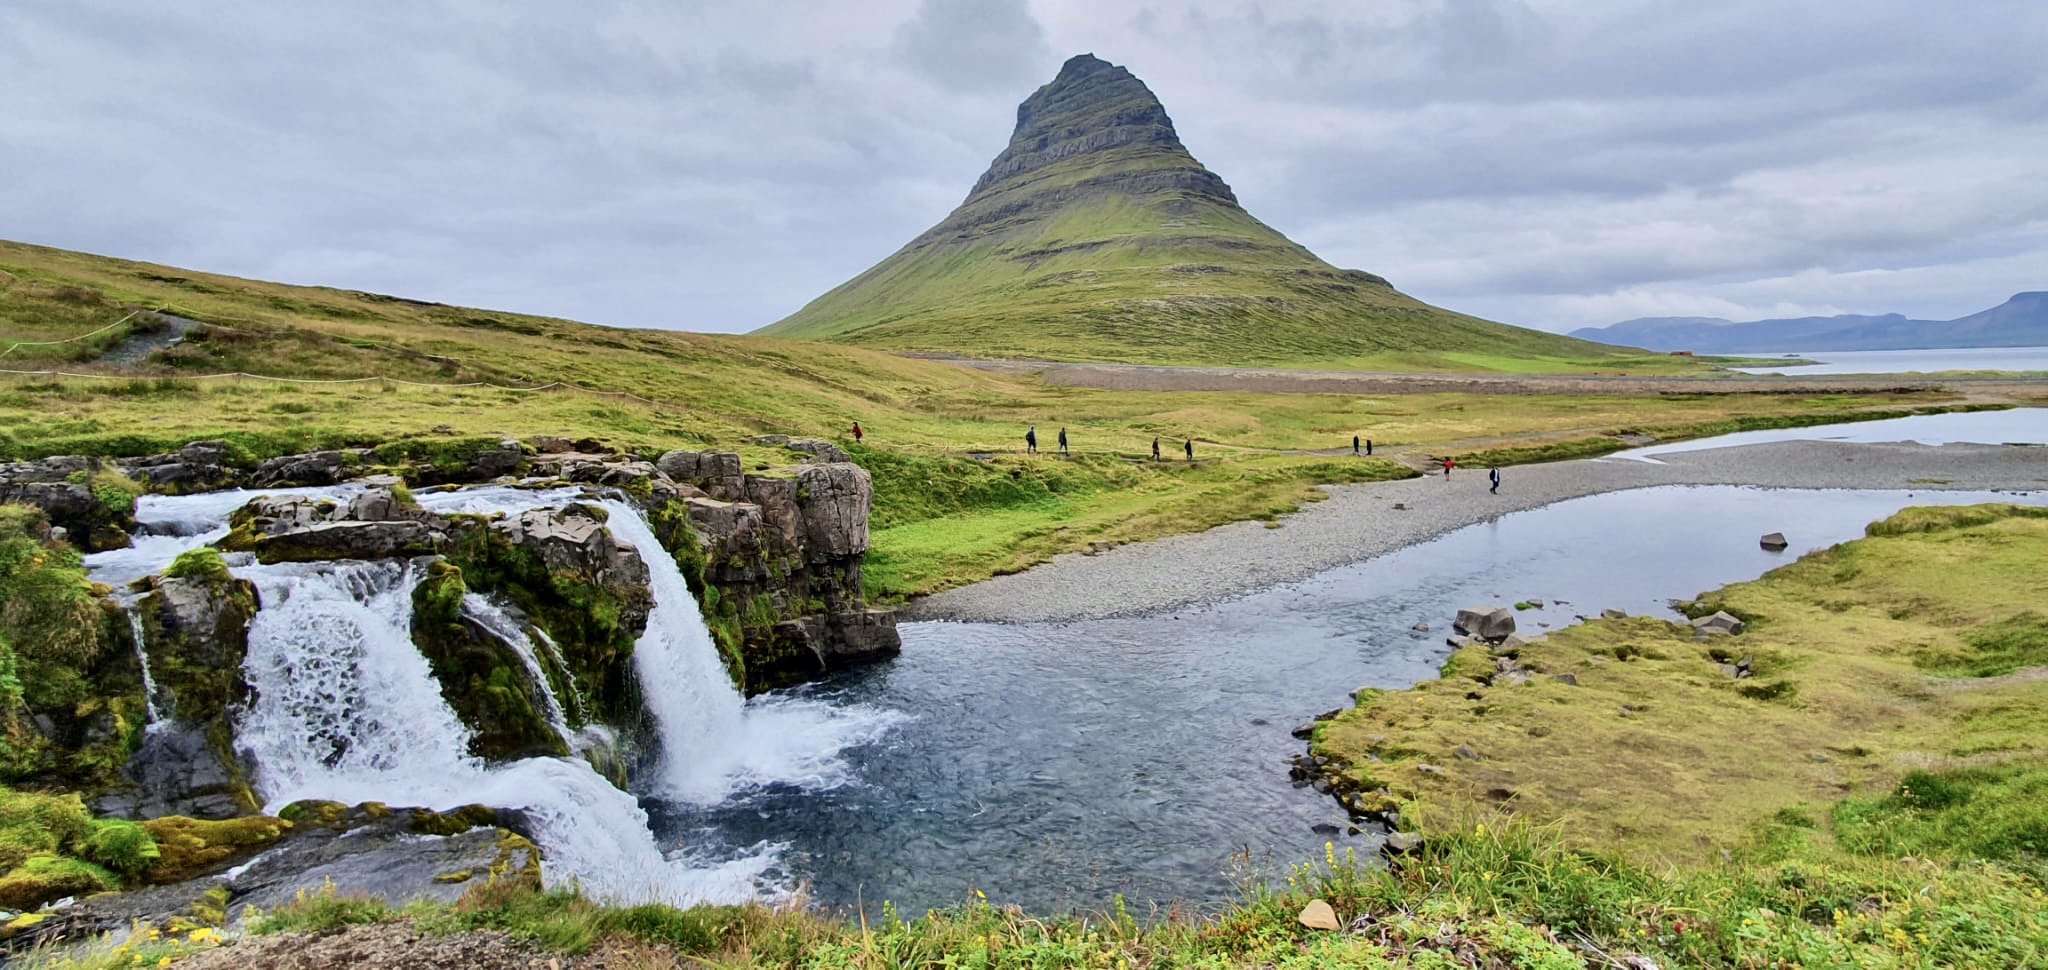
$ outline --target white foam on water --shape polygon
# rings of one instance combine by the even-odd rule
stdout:
[[[255,785],[273,810],[302,797],[447,809],[474,802],[519,811],[543,851],[550,884],[575,883],[597,897],[624,902],[736,902],[782,893],[773,880],[782,846],[765,842],[720,859],[689,848],[665,854],[637,801],[575,758],[533,758],[492,766],[468,754],[470,734],[445,701],[426,661],[411,641],[411,596],[422,575],[416,563],[346,562],[234,566],[237,575],[256,582],[261,600],[243,670],[257,698],[237,724],[237,743],[255,765]],[[710,805],[751,787],[778,784],[828,788],[851,780],[842,751],[877,738],[903,717],[895,712],[791,698],[744,701],[732,686],[683,577],[635,506],[603,499],[614,535],[641,551],[650,569],[656,607],[634,653],[635,671],[656,725],[661,762],[649,788],[664,796]],[[138,516],[152,534],[127,557],[104,553],[92,563],[95,579],[139,578],[225,533],[227,515],[256,494],[296,494],[345,500],[361,488],[343,487],[147,498]],[[445,512],[511,512],[585,497],[580,490],[527,491],[485,488],[421,495],[423,506]],[[491,628],[520,626],[479,596],[472,611]],[[529,639],[508,635],[539,684],[547,685]],[[549,693],[550,721],[565,732],[559,702]],[[608,739],[606,729],[592,725],[593,736],[584,743]]]

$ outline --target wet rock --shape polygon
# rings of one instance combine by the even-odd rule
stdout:
[[[1297,739],[1306,741],[1312,739],[1317,722],[1312,720],[1296,725],[1290,732],[1291,736]]]
[[[254,543],[252,549],[259,561],[266,563],[315,561],[338,559],[384,559],[436,554],[445,551],[451,544],[451,535],[426,522],[410,521],[336,521],[317,523],[307,527],[261,538]]]
[[[415,898],[451,903],[475,887],[496,882],[539,882],[541,854],[531,841],[506,826],[519,824],[513,815],[473,806],[446,813],[365,805],[349,809],[330,803],[296,803],[279,814],[295,821],[290,831],[273,847],[217,881],[227,892],[226,916],[232,921],[252,907],[269,912],[294,902],[301,894],[314,895],[331,891],[336,897],[383,899],[396,906]]]
[[[1703,633],[1710,636],[1727,635],[1738,635],[1744,631],[1746,624],[1740,619],[1724,611],[1718,611],[1712,615],[1698,618],[1692,621],[1692,627],[1698,633]]]
[[[492,522],[489,528],[513,547],[534,556],[550,575],[573,577],[578,584],[603,587],[620,593],[620,626],[642,631],[653,604],[648,567],[632,547],[616,539],[604,525],[604,510],[573,503],[557,509],[536,508]]]
[[[1428,623],[1424,622],[1416,622],[1411,628],[1412,631],[1420,633],[1426,633],[1430,631],[1430,627]]]
[[[1394,856],[1412,854],[1420,851],[1424,844],[1422,835],[1405,832],[1393,832],[1388,834],[1383,845],[1383,853]]]
[[[133,786],[119,788],[94,801],[93,808],[99,814],[132,819],[146,819],[174,815],[211,820],[234,818],[256,809],[240,766],[232,761],[232,754],[214,748],[203,728],[173,721],[144,733],[141,744],[122,771],[123,778]]]
[[[1461,649],[1479,642],[1472,637],[1455,635],[1445,638],[1446,645],[1454,649]]]
[[[1759,541],[1761,548],[1768,551],[1782,551],[1788,548],[1789,544],[1784,534],[1780,532],[1772,532],[1762,536]]]
[[[1497,654],[1514,652],[1528,645],[1531,641],[1518,635],[1510,634],[1492,647],[1493,652]]]
[[[1495,641],[1502,639],[1515,632],[1515,622],[1514,611],[1505,607],[1474,607],[1459,610],[1453,624],[1456,631],[1482,640]]]
[[[1454,751],[1455,756],[1461,759],[1468,760],[1480,760],[1480,756],[1478,752],[1469,745],[1462,744]]]
[[[347,476],[350,456],[336,449],[274,458],[260,462],[250,477],[251,484],[259,487],[282,486],[323,486],[335,484]]]

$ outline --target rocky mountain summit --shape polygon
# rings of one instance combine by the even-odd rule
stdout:
[[[1151,362],[1273,363],[1352,360],[1390,353],[1468,351],[1596,358],[1610,351],[1563,337],[1499,325],[1435,308],[1408,297],[1374,274],[1336,268],[1247,213],[1228,184],[1201,164],[1183,144],[1166,109],[1146,84],[1122,67],[1085,53],[1067,61],[1053,80],[1022,101],[1012,137],[954,211],[887,259],[760,333],[866,344],[890,349],[976,357]]]

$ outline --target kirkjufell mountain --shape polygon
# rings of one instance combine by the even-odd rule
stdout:
[[[1484,366],[1483,356],[1591,359],[1619,353],[1615,348],[1485,321],[1415,301],[1372,273],[1336,268],[1250,215],[1223,180],[1203,166],[1184,146],[1159,99],[1127,70],[1086,53],[1068,60],[1055,78],[1019,105],[1014,135],[956,210],[891,256],[759,333],[860,344],[885,349],[987,358],[1238,364],[1371,364],[1404,368]]]

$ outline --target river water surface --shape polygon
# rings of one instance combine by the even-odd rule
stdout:
[[[1139,619],[1016,625],[930,623],[905,625],[902,657],[803,689],[811,697],[906,712],[911,719],[874,744],[847,752],[852,782],[832,789],[767,786],[710,808],[656,803],[649,808],[657,831],[673,844],[709,849],[781,842],[786,878],[809,882],[814,900],[833,907],[893,901],[907,912],[963,903],[972,891],[1037,912],[1098,909],[1120,893],[1135,905],[1210,904],[1232,898],[1246,865],[1270,875],[1321,855],[1326,840],[1370,852],[1374,837],[1343,835],[1344,818],[1332,799],[1288,783],[1287,761],[1305,749],[1289,730],[1317,713],[1344,705],[1357,686],[1404,687],[1433,676],[1447,654],[1448,623],[1458,607],[1541,599],[1546,606],[1517,614],[1524,632],[1560,627],[1609,607],[1672,617],[1667,601],[1756,576],[1813,549],[1860,536],[1866,524],[1907,505],[2048,500],[1996,494],[1762,490],[1736,487],[1664,487],[1600,495],[1511,514],[1369,561],[1217,604]],[[1793,547],[1780,554],[1760,550],[1757,536],[1783,530]]]

